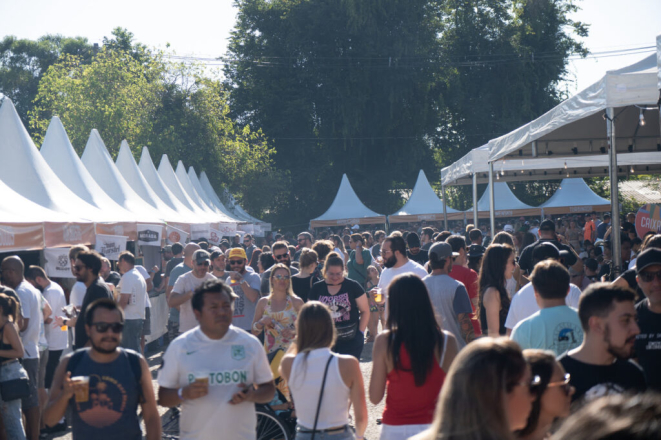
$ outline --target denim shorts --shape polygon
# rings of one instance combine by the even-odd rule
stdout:
[[[26,440],[25,433],[22,421],[21,404],[21,400],[19,399],[7,402],[3,402],[0,395],[0,414],[2,418],[7,438],[14,440]],[[18,361],[13,361],[0,365],[0,381],[7,381],[9,380],[28,377],[28,374]]]
[[[353,430],[347,425],[344,429],[330,432],[316,432],[314,436],[314,440],[355,440],[355,435]],[[299,432],[299,428],[305,431],[312,429],[298,425],[296,431],[295,440],[308,440],[312,439],[312,433],[303,433]]]
[[[131,349],[137,352],[137,353],[141,353],[141,340],[142,332],[144,324],[144,319],[132,319],[124,321],[124,329],[122,335],[121,347]]]

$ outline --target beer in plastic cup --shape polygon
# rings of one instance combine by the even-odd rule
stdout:
[[[71,379],[75,386],[75,401],[79,403],[86,402],[89,400],[89,384],[90,376],[76,376],[71,378]]]
[[[378,288],[375,289],[377,289],[374,296],[374,301],[378,303],[380,303],[384,300],[383,299],[382,289]]]
[[[200,372],[196,373],[195,374],[195,382],[198,383],[203,383],[207,385],[208,385],[209,381],[209,377],[208,373]]]

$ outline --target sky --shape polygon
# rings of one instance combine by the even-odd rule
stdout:
[[[120,26],[134,33],[136,40],[149,46],[165,49],[166,42],[177,55],[205,57],[217,57],[225,54],[228,40],[236,18],[236,11],[231,0],[188,0],[183,2],[170,0],[151,1],[143,0],[115,0],[111,2],[104,2],[85,0],[0,0],[0,38],[9,35],[25,38],[34,39],[49,33],[57,33],[70,36],[85,36],[92,43],[101,43],[104,36],[109,36],[113,28]],[[595,53],[655,45],[656,36],[661,34],[661,0],[576,0],[582,10],[574,15],[574,19],[590,24],[590,35],[583,40],[590,51]],[[606,71],[619,68],[636,62],[653,51],[633,55],[605,57],[572,60],[569,65],[570,79],[565,85],[570,94],[579,91],[597,81]]]

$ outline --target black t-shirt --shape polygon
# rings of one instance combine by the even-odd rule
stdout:
[[[113,299],[112,293],[102,278],[99,277],[88,287],[82,303],[81,310],[75,325],[75,347],[76,349],[84,347],[88,340],[88,337],[85,330],[85,316],[87,308],[93,301],[102,298],[106,298]]]
[[[295,294],[301,298],[305,302],[309,301],[308,300],[309,293],[313,284],[321,280],[314,275],[310,276],[305,278],[300,278],[295,276],[291,277],[292,284],[292,288]]]
[[[649,388],[657,392],[661,392],[661,314],[650,311],[648,301],[649,300],[645,299],[636,304],[637,318],[637,322],[640,329],[640,334],[636,336],[635,347],[636,355],[645,375]]]
[[[338,331],[338,337],[342,334],[342,330],[358,325],[359,321],[359,310],[356,301],[356,299],[366,294],[363,288],[357,281],[346,278],[344,279],[337,294],[331,295],[328,291],[328,286],[324,280],[316,283],[312,286],[308,295],[308,301],[314,300],[319,301],[325,304],[330,308],[332,316],[334,320],[335,326]]]
[[[176,266],[184,261],[184,257],[174,257],[168,261],[166,265],[165,276],[169,277],[171,272]]]
[[[415,255],[410,252],[410,250],[407,250],[407,257],[412,260],[423,266],[428,260],[428,251],[424,250],[421,248],[419,252]]]
[[[106,279],[105,278],[106,283],[110,283],[114,285],[116,287],[120,281],[121,279],[121,275],[115,271],[111,271]]]
[[[647,389],[645,378],[640,368],[630,361],[619,359],[611,365],[592,365],[577,360],[565,353],[557,359],[562,364],[567,373],[571,375],[570,384],[576,388],[576,392],[572,397],[572,402],[576,402],[579,406],[600,397],[628,392],[643,392]]]
[[[532,257],[534,248],[545,242],[549,242],[553,244],[561,251],[568,251],[568,255],[564,257],[564,262],[566,266],[573,266],[577,261],[577,257],[570,247],[554,239],[541,239],[536,242],[531,244],[525,248],[521,254],[519,261],[519,265],[521,269],[529,274],[531,273],[534,267]]]

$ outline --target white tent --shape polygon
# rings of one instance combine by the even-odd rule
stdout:
[[[201,187],[215,207],[228,216],[239,222],[243,222],[244,220],[234,215],[222,202],[213,188],[207,175],[205,171],[201,171],[198,181]],[[192,167],[189,167],[189,176],[191,171]]]
[[[506,182],[495,182],[494,187],[495,211],[496,217],[506,217],[527,216],[540,215],[541,211],[540,208],[535,208],[520,201],[512,192]],[[480,217],[488,217],[490,209],[489,194],[490,188],[488,185],[478,203],[478,212]],[[465,212],[472,212],[472,208]]]
[[[420,170],[417,180],[410,197],[404,206],[395,213],[388,217],[389,223],[415,222],[424,220],[431,221],[444,220],[443,203],[431,186],[423,170]],[[449,207],[445,207],[448,214],[453,213],[459,213],[459,211]]]
[[[10,99],[6,98],[0,108],[0,168],[0,178],[6,186],[30,201],[47,209],[62,214],[53,218],[67,219],[71,225],[55,224],[46,225],[46,244],[50,246],[85,243],[89,244],[94,243],[94,221],[108,221],[103,212],[83,200],[66,187],[49,166],[40,154],[24,127]],[[44,211],[32,214],[28,210],[25,214],[27,218],[39,218]],[[41,222],[47,222],[49,218],[41,218]]]
[[[366,207],[360,200],[353,189],[345,173],[341,181],[339,188],[334,200],[328,210],[324,214],[310,221],[311,228],[354,224],[383,224],[386,220],[385,216],[377,213]]]
[[[129,211],[135,214],[140,223],[162,223],[167,214],[160,212],[145,202],[131,187],[123,177],[112,160],[110,155],[97,130],[93,128],[81,158],[83,163],[92,176],[103,190],[117,203]]]
[[[182,187],[190,198],[198,207],[209,215],[213,217],[215,222],[220,222],[231,221],[229,218],[215,211],[211,208],[202,200],[193,186],[187,173],[182,161],[179,159],[175,173]]]
[[[195,213],[184,205],[170,190],[161,178],[153,162],[149,153],[148,147],[143,147],[139,164],[139,168],[143,176],[150,186],[153,191],[158,195],[160,199],[164,202],[172,209],[187,219],[187,223],[199,223],[200,219]],[[189,233],[189,227],[183,227]]]
[[[119,152],[116,161],[117,168],[126,181],[137,194],[148,204],[159,211],[165,220],[169,222],[188,223],[190,219],[169,207],[153,190],[138,167],[136,163],[127,141],[125,139],[121,144]]]
[[[610,211],[611,206],[610,201],[599,196],[591,190],[582,178],[565,178],[558,189],[549,200],[539,206],[543,210],[543,214],[587,213],[594,211],[603,212]]]
[[[191,183],[197,194],[204,203],[213,211],[217,213],[221,216],[221,222],[237,223],[237,220],[230,215],[226,213],[214,204],[209,197],[202,187],[201,183],[198,178],[193,167],[191,165],[188,170],[188,176]]]
[[[228,206],[234,215],[244,219],[248,222],[254,224],[263,224],[263,222],[247,213],[239,204],[233,195],[225,188],[225,197],[229,200]]]
[[[200,222],[217,222],[217,215],[208,213],[198,206],[187,194],[176,175],[168,158],[167,154],[164,154],[160,162],[158,169],[158,173],[164,183],[167,187],[179,200],[186,208],[192,211],[196,215]]]

